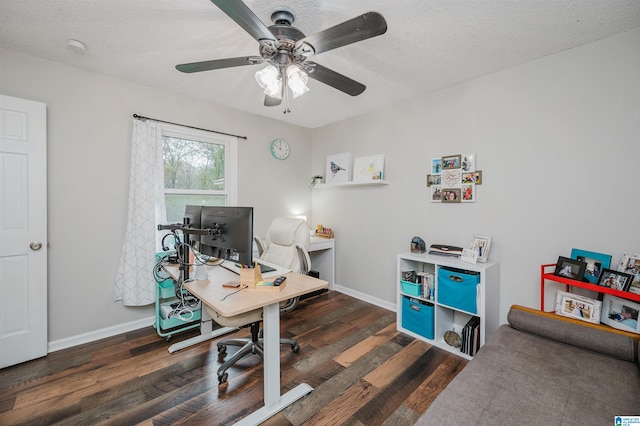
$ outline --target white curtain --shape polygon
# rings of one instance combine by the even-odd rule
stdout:
[[[155,262],[155,254],[159,245],[157,241],[160,236],[156,225],[166,223],[166,215],[164,199],[164,174],[161,124],[151,120],[142,120],[133,118],[133,125],[130,170],[127,225],[115,287],[115,299],[128,306],[141,306],[155,303],[155,280],[153,274]]]

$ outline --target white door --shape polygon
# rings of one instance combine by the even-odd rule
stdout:
[[[46,151],[46,104],[0,95],[0,369],[5,367],[46,355],[47,351],[47,214]]]

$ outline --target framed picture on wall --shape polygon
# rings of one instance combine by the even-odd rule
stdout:
[[[440,185],[432,185],[431,188],[431,202],[438,202],[438,203],[442,202],[442,190]]]
[[[426,180],[428,188],[429,187],[433,185],[441,185],[441,175],[439,174],[428,174]]]
[[[460,169],[461,165],[461,155],[452,155],[448,156],[442,157],[442,168],[443,170],[452,169]]]
[[[431,174],[440,174],[442,171],[442,158],[433,158],[431,161]]]
[[[475,185],[473,184],[465,184],[461,185],[461,202],[475,202]]]
[[[475,154],[465,154],[461,156],[461,170],[463,173],[466,172],[471,172],[475,171],[475,161],[476,157]]]
[[[473,172],[462,172],[461,181],[464,184],[470,184],[472,183],[478,185],[482,184],[482,171],[475,171]]]
[[[445,203],[460,203],[461,201],[461,189],[459,188],[444,188],[446,189],[442,189],[442,202]]]

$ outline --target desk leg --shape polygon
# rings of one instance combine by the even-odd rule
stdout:
[[[180,350],[199,343],[236,331],[238,327],[224,327],[214,330],[213,329],[213,321],[206,309],[202,309],[202,316],[200,326],[200,335],[171,345],[168,349],[169,353],[173,353]]]
[[[280,395],[280,339],[279,324],[280,320],[279,303],[269,305],[263,308],[264,368],[264,401],[266,405],[235,424],[241,426],[258,425],[293,403],[306,395],[314,389],[307,384],[301,384],[283,395]]]

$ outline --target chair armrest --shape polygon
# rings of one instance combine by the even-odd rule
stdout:
[[[258,250],[258,254],[260,258],[261,257],[265,250],[265,242],[258,237],[259,236],[254,236],[254,241]]]
[[[308,252],[305,248],[300,245],[296,245],[296,250],[300,266],[300,270],[299,273],[305,275],[309,272],[311,268],[311,264],[310,257]]]

